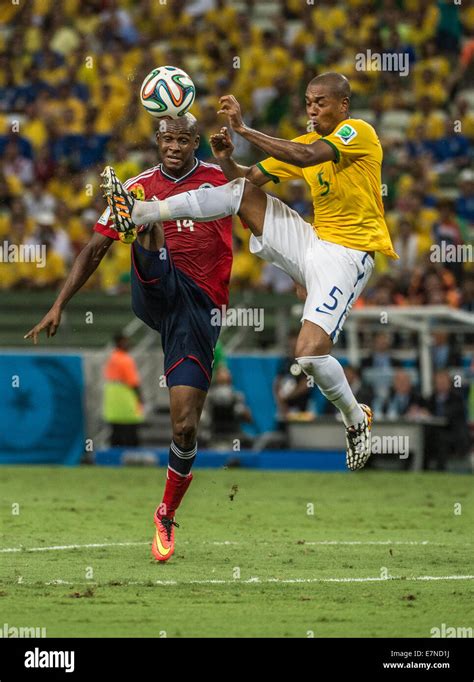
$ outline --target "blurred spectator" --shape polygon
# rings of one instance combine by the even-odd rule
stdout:
[[[49,144],[44,144],[38,151],[35,158],[34,169],[35,178],[40,182],[44,182],[45,183],[52,179],[55,173],[57,166],[50,152]]]
[[[436,76],[435,72],[430,68],[425,68],[422,72],[418,83],[415,82],[415,93],[418,98],[429,98],[433,104],[438,106],[443,105],[447,97],[447,94],[445,84],[441,82]]]
[[[361,365],[362,378],[371,386],[374,392],[374,396],[380,404],[387,398],[392,382],[395,368],[400,367],[400,362],[393,357],[391,352],[392,342],[392,336],[387,332],[379,332],[374,335],[372,342],[372,348],[369,357],[363,359]]]
[[[469,164],[470,158],[470,140],[463,134],[455,131],[453,121],[445,120],[445,131],[443,137],[433,142],[430,148],[432,152],[435,162],[440,165],[438,167],[438,172],[465,167]]]
[[[60,257],[64,264],[69,264],[72,260],[72,252],[69,235],[64,229],[56,225],[56,215],[51,211],[44,211],[39,213],[35,216],[36,228],[27,241],[31,244],[47,244],[51,250]]]
[[[460,122],[462,134],[470,140],[474,140],[474,112],[470,109],[468,100],[464,96],[459,96],[456,101],[456,108],[454,114],[454,120]]]
[[[280,429],[284,429],[285,421],[292,415],[308,412],[311,392],[311,387],[307,376],[303,373],[300,365],[296,362],[295,355],[297,335],[289,335],[288,342],[288,352],[286,357],[283,361],[274,382],[273,391],[277,407],[277,421]]]
[[[393,385],[390,390],[389,394],[382,407],[382,412],[387,419],[398,419],[401,417],[414,418],[424,409],[424,402],[420,394],[413,387],[410,375],[404,369],[397,369],[394,374],[393,381]]]
[[[217,115],[217,108],[215,103],[210,97],[200,102],[199,122],[200,132],[200,144],[196,154],[198,158],[205,161],[214,161],[209,141],[209,136],[221,127],[222,123]]]
[[[33,182],[34,176],[34,169],[32,160],[21,155],[18,142],[12,141],[7,144],[3,153],[2,163],[5,175],[7,176],[15,176],[24,185],[29,185]]]
[[[451,0],[438,0],[437,4],[437,8],[439,12],[437,27],[436,41],[439,51],[443,53],[455,53],[459,51],[462,32],[462,27],[460,15],[460,7],[456,4],[449,1]]]
[[[140,378],[135,361],[129,352],[129,338],[121,333],[114,337],[115,348],[105,364],[103,372],[104,380],[103,417],[105,422],[111,426],[110,441],[110,447],[118,447],[139,446],[138,425],[143,422],[143,402],[140,387]]]
[[[432,416],[442,418],[447,422],[443,426],[429,426],[427,429],[425,455],[425,468],[429,469],[433,466],[439,471],[446,469],[447,461],[453,457],[463,457],[467,454],[470,444],[470,437],[467,423],[466,408],[461,391],[453,387],[453,382],[448,371],[442,370],[435,373],[434,380],[434,390],[432,396],[426,401],[426,406]]]
[[[441,330],[436,330],[432,332],[432,344],[431,348],[432,366],[435,371],[446,369],[449,367],[460,367],[462,363],[461,354],[454,340],[450,340],[448,332]]]
[[[438,202],[439,220],[434,224],[433,231],[434,242],[441,248],[452,247],[457,247],[463,244],[462,226],[460,221],[457,218],[454,212],[454,204],[450,201],[446,199]],[[461,283],[463,279],[464,269],[462,260],[455,258],[451,260],[446,258],[445,268],[452,273],[457,282]]]
[[[384,307],[392,305],[403,305],[405,302],[405,298],[403,294],[400,290],[400,282],[398,282],[396,278],[388,274],[383,274],[375,281],[373,285],[369,285],[366,295],[367,304],[377,306]]]
[[[474,272],[468,272],[464,279],[462,290],[461,294],[462,298],[461,308],[468,312],[474,312]]]
[[[278,126],[281,120],[290,113],[291,91],[288,81],[288,75],[282,74],[274,79],[272,88],[269,89],[269,98],[259,119],[258,124],[264,126],[268,125],[273,126]]]
[[[419,100],[415,111],[410,118],[407,131],[408,137],[410,140],[416,139],[416,132],[420,125],[424,125],[425,131],[426,139],[433,140],[440,139],[444,133],[444,126],[445,116],[442,111],[437,110],[434,106],[433,100],[427,95],[423,95]]]
[[[28,215],[34,217],[39,214],[50,213],[54,211],[56,204],[56,200],[54,196],[48,192],[43,183],[36,181],[31,186],[25,194],[23,199]]]
[[[428,138],[427,130],[423,123],[420,123],[414,127],[414,139],[408,141],[407,146],[409,155],[414,158],[426,155],[433,157],[435,153],[436,145],[438,141],[434,141]]]
[[[456,214],[462,219],[470,223],[474,224],[474,170],[466,169],[459,174],[459,183],[460,195],[457,199],[455,205]]]
[[[36,154],[47,141],[48,135],[47,128],[43,119],[43,115],[38,106],[37,101],[33,100],[25,105],[25,113],[26,117],[21,126],[21,135],[28,140],[34,149]]]
[[[433,234],[435,242],[439,245],[443,242],[457,246],[463,243],[463,239],[461,225],[455,214],[453,203],[447,199],[439,201],[437,206],[439,213],[439,218],[433,226]]]
[[[420,240],[419,236],[414,230],[411,221],[405,218],[400,218],[398,224],[397,235],[394,240],[394,248],[400,259],[394,262],[393,267],[400,270],[408,271],[412,270],[419,261],[420,257]]]
[[[408,291],[408,298],[411,305],[450,305],[454,307],[458,306],[460,302],[460,293],[457,287],[454,277],[442,264],[438,265],[428,265],[418,268],[413,272]]]
[[[363,359],[361,366],[363,370],[370,368],[381,370],[390,370],[401,365],[399,361],[392,357],[391,351],[392,341],[391,335],[386,331],[375,333],[373,340],[372,349],[369,357]]]
[[[247,445],[253,440],[241,430],[241,422],[252,423],[252,415],[246,404],[243,393],[236,391],[232,385],[232,375],[227,367],[221,365],[217,370],[207,396],[205,409],[207,414],[206,422],[210,423],[212,442],[214,446],[217,441],[231,442],[235,439],[239,440],[241,444]]]

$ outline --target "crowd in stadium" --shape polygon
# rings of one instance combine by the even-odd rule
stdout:
[[[233,92],[241,103],[247,122],[273,135],[290,138],[307,131],[303,95],[306,83],[318,72],[338,70],[349,76],[353,91],[352,112],[374,123],[384,146],[384,193],[387,218],[400,259],[393,263],[378,254],[376,275],[359,304],[445,304],[472,310],[473,273],[466,262],[433,263],[431,246],[442,243],[457,245],[472,243],[474,216],[474,173],[470,168],[474,135],[474,114],[464,93],[474,69],[474,7],[461,7],[451,2],[414,0],[362,1],[303,3],[296,0],[283,0],[268,29],[253,20],[257,3],[247,1],[239,11],[226,1],[118,2],[111,0],[34,1],[4,8],[9,28],[0,34],[0,117],[1,189],[0,238],[11,243],[40,243],[48,245],[47,266],[40,269],[26,263],[1,263],[0,287],[56,287],[88,236],[104,205],[98,191],[98,172],[105,162],[113,163],[120,177],[127,178],[156,163],[153,134],[156,123],[139,105],[138,89],[144,75],[156,64],[178,64],[191,74],[199,90],[193,111],[201,123],[202,139],[197,156],[208,161],[212,156],[207,137],[223,123],[216,114],[219,94]],[[248,232],[236,225],[234,286],[290,291],[293,284],[247,252]],[[117,292],[127,285],[128,248],[115,248],[88,286]],[[409,75],[372,69],[358,70],[355,55],[369,50],[373,53],[402,53],[409,58]],[[297,181],[269,188],[310,220],[312,207],[306,187]],[[249,163],[259,159],[246,144],[236,139],[236,157]]]

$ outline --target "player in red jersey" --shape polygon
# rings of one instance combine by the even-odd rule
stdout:
[[[192,479],[191,469],[197,453],[196,433],[211,377],[214,350],[220,330],[212,311],[227,305],[232,258],[232,217],[224,218],[203,222],[173,220],[154,225],[155,229],[147,233],[146,226],[139,228],[131,247],[131,270],[132,308],[138,317],[161,334],[166,378],[169,391],[173,439],[170,446],[166,485],[162,502],[153,515],[156,529],[152,547],[153,554],[159,562],[170,558],[174,550],[175,513]],[[162,200],[184,191],[227,184],[227,180],[219,166],[199,161],[194,154],[200,142],[196,118],[188,113],[181,120],[162,119],[156,137],[162,163],[123,183],[138,198],[148,200]],[[112,244],[120,238],[111,225],[108,207],[96,223],[93,236],[78,256],[54,304],[42,320],[24,336],[36,342],[41,331],[46,330],[48,337],[56,334],[66,304],[91,276]],[[123,243],[117,248],[128,248]]]

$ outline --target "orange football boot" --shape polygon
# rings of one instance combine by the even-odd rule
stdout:
[[[175,523],[174,518],[163,517],[158,514],[158,508],[154,515],[154,521],[156,528],[152,544],[152,553],[155,559],[162,562],[166,561],[171,557],[174,552],[175,547],[174,538],[174,526],[179,527],[179,524]]]

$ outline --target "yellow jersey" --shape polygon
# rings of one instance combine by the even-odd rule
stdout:
[[[275,159],[271,157],[256,165],[275,182],[296,178],[305,180],[310,187],[314,209],[314,228],[321,239],[354,249],[366,251],[377,251],[397,259],[384,216],[381,181],[382,148],[374,128],[365,121],[358,119],[346,119],[338,124],[331,134],[323,136],[313,132],[297,137],[292,141],[307,144],[320,139],[334,148],[336,160],[302,168]]]

